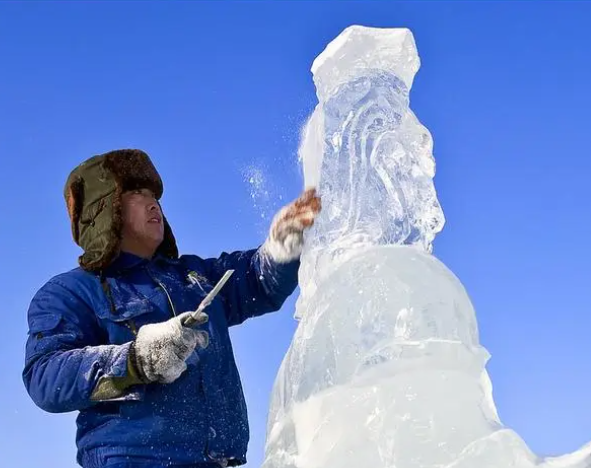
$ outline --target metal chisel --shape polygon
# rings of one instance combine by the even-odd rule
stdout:
[[[222,277],[211,291],[207,295],[201,302],[196,310],[184,320],[183,325],[189,327],[200,321],[200,317],[204,310],[213,300],[234,272],[234,270],[227,270]]]

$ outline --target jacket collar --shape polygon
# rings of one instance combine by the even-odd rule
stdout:
[[[134,268],[143,266],[154,263],[177,263],[177,260],[172,259],[158,253],[151,259],[146,259],[131,253],[121,251],[114,261],[109,266],[107,269],[107,273],[120,273]]]
[[[120,272],[131,269],[135,267],[144,265],[148,264],[151,260],[137,256],[137,255],[122,251],[110,264],[107,269],[108,272]]]

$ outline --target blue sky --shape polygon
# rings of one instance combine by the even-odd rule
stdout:
[[[435,242],[435,253],[463,281],[476,307],[482,342],[493,356],[488,367],[500,416],[537,454],[559,454],[576,449],[591,439],[591,344],[590,275],[589,134],[591,99],[591,37],[588,33],[591,3],[575,2],[291,2],[257,3],[137,2],[0,2],[0,182],[4,195],[1,242],[4,247],[0,272],[2,315],[0,410],[0,453],[4,464],[21,468],[74,467],[74,415],[45,415],[29,401],[21,381],[27,305],[35,291],[51,276],[74,267],[80,249],[72,242],[61,190],[69,171],[86,157],[115,148],[140,147],[151,154],[166,183],[163,204],[182,251],[207,256],[230,250],[249,248],[263,241],[271,215],[286,202],[296,197],[304,186],[296,155],[301,125],[316,103],[309,66],[325,45],[349,25],[411,28],[423,63],[411,92],[411,107],[433,134],[438,168],[435,184],[448,222]],[[232,331],[249,406],[252,432],[248,467],[261,466],[268,399],[275,374],[295,329],[292,314],[297,292],[277,314],[254,320]]]

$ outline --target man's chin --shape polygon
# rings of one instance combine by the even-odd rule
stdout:
[[[164,240],[164,236],[152,235],[148,235],[147,237],[146,235],[144,242],[146,246],[151,246],[154,252],[160,247]]]
[[[164,228],[160,225],[151,226],[144,232],[146,239],[150,241],[159,245],[163,242],[164,238]]]

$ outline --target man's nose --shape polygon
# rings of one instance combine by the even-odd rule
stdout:
[[[159,211],[159,206],[157,202],[155,201],[151,202],[150,202],[148,206],[148,211],[150,212],[155,211]]]

